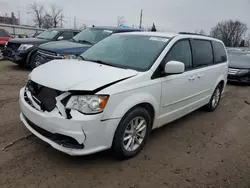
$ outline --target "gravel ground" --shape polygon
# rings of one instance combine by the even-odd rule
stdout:
[[[113,159],[109,151],[99,153],[94,155],[81,157],[72,157],[57,151],[33,135],[18,141],[4,150],[1,149],[16,139],[30,134],[19,119],[18,93],[20,88],[25,84],[29,71],[21,68],[7,61],[0,61],[0,174],[0,187],[23,187],[27,188],[34,187],[100,187],[104,188],[117,187],[127,188],[178,187],[224,187],[250,187],[250,105],[245,101],[250,101],[250,87],[229,85],[218,109],[212,113],[208,113],[201,110],[196,111],[185,117],[153,132],[144,150],[137,157],[123,162]]]

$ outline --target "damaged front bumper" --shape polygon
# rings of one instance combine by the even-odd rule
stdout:
[[[71,114],[72,118],[68,119],[60,114],[57,109],[50,112],[44,111],[40,111],[29,104],[24,98],[25,94],[25,88],[22,88],[20,92],[20,104],[21,112],[20,116],[21,120],[28,129],[35,135],[52,146],[54,148],[70,155],[85,155],[94,153],[110,148],[112,145],[113,137],[117,126],[118,126],[120,119],[114,119],[102,121],[102,114],[90,115],[86,115],[76,112]]]

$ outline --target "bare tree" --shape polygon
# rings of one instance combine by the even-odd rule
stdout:
[[[210,35],[215,38],[217,38],[223,41],[226,46],[230,47],[234,47],[239,45],[244,35],[247,30],[247,25],[237,20],[236,21],[230,20],[227,21],[223,21],[219,23],[213,28],[211,30]]]
[[[117,19],[117,25],[118,27],[124,25],[125,23],[124,17],[122,16],[118,16]]]
[[[47,16],[48,15],[51,17],[52,21],[52,27],[57,28],[55,27],[59,27],[59,24],[63,22],[64,18],[62,11],[62,9],[58,7],[54,4],[53,3],[50,7],[50,12],[47,12]]]
[[[43,25],[42,27],[48,29],[53,27],[53,20],[51,16],[47,14],[44,16]]]
[[[31,14],[32,15],[34,24],[40,28],[42,27],[45,14],[44,7],[43,5],[40,5],[35,2],[34,3],[29,5],[28,8],[28,14]]]

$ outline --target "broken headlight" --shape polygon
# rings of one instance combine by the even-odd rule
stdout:
[[[78,95],[80,96],[74,95],[76,96],[71,96],[71,97],[67,103],[66,108],[68,109],[72,109],[77,110],[85,114],[94,114],[99,113],[103,111],[108,101],[109,97],[110,96],[104,95]]]

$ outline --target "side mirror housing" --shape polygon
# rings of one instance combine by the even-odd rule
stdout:
[[[165,66],[164,73],[169,74],[180,74],[184,72],[185,71],[185,67],[184,63],[177,61],[170,61],[168,62],[167,62]]]
[[[64,37],[63,36],[59,36],[58,39],[59,40],[63,40]]]

